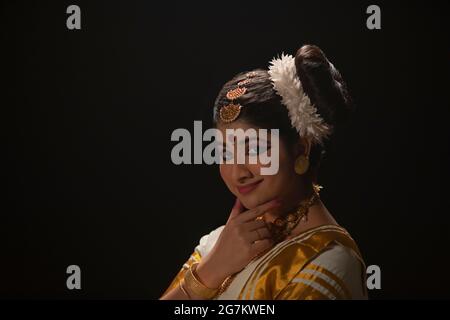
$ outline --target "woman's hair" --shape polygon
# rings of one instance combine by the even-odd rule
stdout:
[[[314,45],[304,45],[296,52],[295,61],[298,76],[306,93],[322,118],[335,132],[344,123],[349,112],[352,108],[352,102],[346,86],[339,72],[327,58],[320,48]],[[281,102],[281,98],[275,91],[267,70],[257,69],[253,71],[255,76],[251,78],[251,82],[246,84],[247,90],[245,94],[234,100],[243,106],[239,115],[238,119],[260,128],[273,129],[279,129],[280,137],[290,148],[299,140],[299,133],[292,127],[287,108]],[[214,105],[214,124],[217,125],[220,121],[218,116],[220,108],[229,103],[225,93],[237,86],[237,83],[245,79],[248,72],[238,73],[232,80],[226,83],[220,91]],[[328,141],[324,141],[324,145],[316,144],[312,146],[310,154],[310,162],[313,167],[318,165],[322,157]]]

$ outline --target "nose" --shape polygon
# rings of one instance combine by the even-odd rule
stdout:
[[[236,164],[232,164],[232,178],[235,183],[240,184],[244,183],[247,179],[252,178],[253,176],[252,172],[249,170],[245,164],[240,164],[234,163]]]

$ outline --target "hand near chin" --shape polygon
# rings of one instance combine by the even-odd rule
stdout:
[[[250,261],[263,252],[271,248],[274,244],[271,238],[271,234],[263,219],[256,219],[272,209],[277,207],[281,204],[275,200],[268,202],[246,211],[238,199],[232,209],[227,222],[211,252],[201,260],[197,270],[199,277],[204,280],[204,284],[212,288],[219,286],[225,278],[242,270]],[[210,275],[214,272],[214,276]]]

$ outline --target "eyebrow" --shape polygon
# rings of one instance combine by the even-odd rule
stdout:
[[[259,143],[257,144],[263,143],[265,142],[268,146],[270,143],[270,141],[266,139],[262,139],[259,137],[250,137],[252,138],[246,137],[245,140],[242,140],[238,142],[239,145],[246,144],[252,142],[256,140]]]
[[[264,140],[258,137],[254,137],[248,138],[250,137],[245,137],[245,140],[242,140],[237,143],[240,145],[241,145],[245,143],[248,143],[255,140],[259,142],[258,143],[264,142],[267,144],[265,145],[270,145],[271,143],[268,139],[264,139]],[[226,141],[222,141],[222,145],[225,150],[227,142]],[[233,140],[234,140],[233,143],[234,145],[236,138],[234,135]],[[219,143],[220,145],[220,142]]]
[[[249,137],[245,137],[245,140],[242,140],[237,143],[240,145],[245,144],[249,143],[249,142],[254,140],[258,140],[258,138],[256,137],[251,137],[251,140]],[[236,137],[235,138],[236,140]]]

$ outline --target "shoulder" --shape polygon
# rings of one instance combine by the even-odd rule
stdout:
[[[213,230],[209,233],[202,236],[199,241],[198,245],[195,247],[195,251],[202,257],[208,254],[211,250],[215,244],[222,231],[225,226],[226,225],[222,225]]]
[[[272,290],[271,295],[283,298],[296,298],[313,289],[316,291],[321,290],[321,294],[331,299],[365,299],[367,294],[365,286],[365,266],[356,243],[344,228],[336,226],[323,226],[313,229],[280,245],[276,251],[265,265],[265,270],[269,271],[275,267],[279,267],[286,271],[275,278],[276,284]],[[286,291],[290,293],[286,297]]]
[[[302,283],[313,283],[317,287],[328,294],[337,295],[342,298],[353,299],[363,299],[367,298],[367,293],[365,287],[365,275],[364,264],[358,255],[352,249],[339,244],[335,244],[327,248],[314,258],[308,262],[295,278],[295,281]]]

